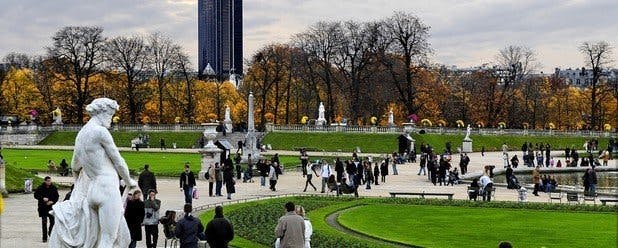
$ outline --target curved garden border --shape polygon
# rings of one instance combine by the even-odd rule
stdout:
[[[420,247],[416,246],[407,244],[399,242],[372,236],[359,232],[349,228],[342,225],[338,222],[338,218],[340,214],[349,210],[363,206],[364,205],[358,205],[352,207],[340,210],[333,213],[327,216],[326,217],[326,223],[333,228],[337,230],[346,234],[352,235],[363,239],[370,240],[374,242],[379,243],[393,247]]]

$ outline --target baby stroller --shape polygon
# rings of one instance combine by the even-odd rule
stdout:
[[[165,236],[165,240],[164,247],[167,247],[168,241],[170,241],[170,246],[168,247],[177,247],[178,245],[178,239],[176,238],[174,233],[176,224],[176,212],[172,210],[167,210],[164,217],[160,218],[159,222],[163,225],[163,231]]]
[[[247,168],[243,174],[243,183],[247,182],[247,181],[252,183],[254,181],[252,180],[253,174],[253,170],[251,168]]]

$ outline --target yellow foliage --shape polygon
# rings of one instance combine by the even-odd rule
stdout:
[[[43,101],[40,92],[31,78],[29,69],[11,69],[5,79],[5,81],[2,85],[2,94],[3,102],[2,100],[3,110],[9,113],[18,115],[22,120],[28,117],[28,112],[33,109],[46,109],[45,103]]]

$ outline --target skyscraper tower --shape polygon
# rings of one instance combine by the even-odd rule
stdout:
[[[242,52],[243,48],[242,33],[242,0],[198,0],[198,76],[216,76],[218,80],[224,80],[228,78],[238,78],[242,77],[243,71],[243,59]],[[206,69],[209,64],[212,68],[215,75],[208,75]]]

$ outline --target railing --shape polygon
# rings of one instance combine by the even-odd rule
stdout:
[[[403,127],[399,126],[388,127],[384,126],[368,126],[346,125],[335,124],[322,126],[294,124],[284,125],[279,125],[267,124],[265,129],[269,132],[340,132],[363,133],[385,133],[422,132],[435,134],[466,135],[466,128],[425,127],[417,126],[407,126]],[[567,136],[590,137],[618,137],[616,132],[607,132],[583,130],[550,130],[516,129],[482,128],[474,128],[470,133],[474,135],[513,135],[536,136]],[[171,131],[180,132],[200,132],[204,130],[203,126],[199,124],[156,124],[152,125],[132,124],[119,124],[117,125],[112,125],[111,130],[115,131],[158,132],[167,132]],[[79,131],[83,126],[72,124],[70,125],[38,126],[32,125],[11,127],[0,127],[0,135],[5,134],[28,134],[47,133],[57,131]]]
[[[357,126],[339,125],[335,124],[322,126],[310,125],[291,124],[289,125],[267,125],[267,132],[341,132],[364,133],[387,133],[420,132],[437,134],[460,135],[466,135],[466,128],[457,128],[408,126],[404,127],[396,126],[392,127],[376,126]],[[617,137],[617,132],[607,132],[583,130],[542,130],[520,129],[479,128],[474,128],[471,132],[472,135],[513,135],[536,136],[567,136],[590,137]]]
[[[131,124],[120,124],[116,125],[112,125],[111,130],[116,131],[149,131],[153,132],[164,131],[174,131],[178,132],[189,131],[203,131],[204,127],[199,124],[159,124],[153,125]],[[28,125],[12,127],[0,127],[0,134],[24,134],[41,133],[59,131],[79,131],[83,125],[70,124],[70,125],[37,126],[33,125]]]

